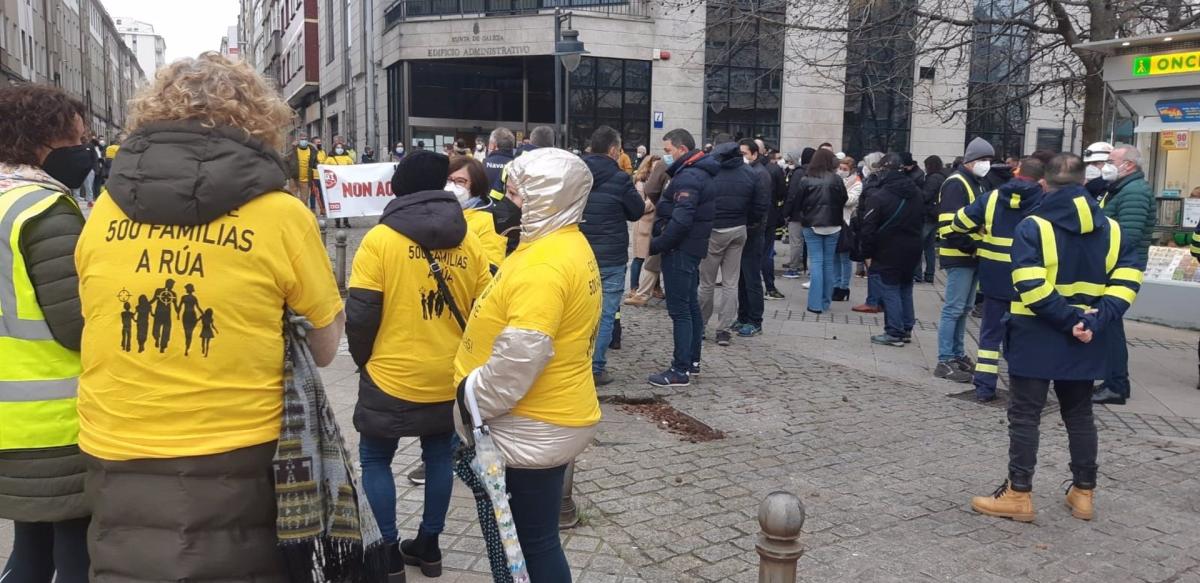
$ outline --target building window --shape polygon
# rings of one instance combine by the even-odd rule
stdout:
[[[404,5],[405,15],[411,17],[429,15],[491,13],[499,14],[534,11],[545,9],[628,4],[629,0],[405,0],[402,4],[397,2],[396,6]]]
[[[334,35],[335,28],[334,25],[334,4],[333,0],[326,0],[325,5],[324,16],[326,32],[325,37],[327,39],[326,46],[326,64],[331,64],[334,60],[335,52],[334,48],[336,43]]]
[[[843,124],[843,150],[858,159],[872,151],[897,152],[909,150],[911,123],[911,96],[915,63],[915,47],[910,33],[915,25],[916,0],[884,0],[880,2],[865,0],[852,0],[850,6],[851,33],[847,46],[846,92]]]
[[[709,0],[707,8],[707,24],[705,50],[705,141],[711,141],[716,134],[725,133],[736,139],[759,137],[774,145],[779,144],[784,38],[784,28],[768,21],[785,21],[785,3],[781,0],[743,0],[736,9],[726,2]]]
[[[568,144],[583,151],[596,128],[606,124],[621,133],[624,150],[632,152],[639,145],[648,145],[650,118],[651,63],[647,61],[584,57],[578,69],[570,75],[568,106]]]
[[[973,29],[971,64],[968,91],[967,131],[966,141],[980,136],[993,145],[998,158],[1023,155],[1028,105],[1027,97],[1029,74],[1028,64],[1030,41],[1027,29],[1002,23],[1011,20],[1029,9],[1027,0],[979,0],[975,9],[975,19],[982,21],[994,21],[1002,24],[976,24]]]

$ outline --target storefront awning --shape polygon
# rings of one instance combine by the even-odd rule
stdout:
[[[1160,117],[1154,116],[1143,116],[1140,120],[1135,129],[1135,133],[1156,133],[1166,131],[1200,131],[1200,121],[1180,122],[1163,122]]]

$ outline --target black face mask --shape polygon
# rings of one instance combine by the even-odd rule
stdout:
[[[71,189],[79,188],[93,169],[93,153],[86,144],[53,149],[43,162],[42,169],[49,175]]]
[[[522,212],[520,208],[508,198],[504,197],[497,201],[493,208],[493,214],[495,229],[498,234],[505,235],[510,235],[509,231],[514,231],[520,228],[521,222],[521,216]]]

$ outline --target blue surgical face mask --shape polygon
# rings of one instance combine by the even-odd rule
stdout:
[[[674,160],[673,156],[669,154],[665,154],[662,158],[663,163],[668,166],[670,166],[673,164]]]
[[[301,148],[308,148],[309,144],[310,143],[306,140],[300,140],[297,145]]]

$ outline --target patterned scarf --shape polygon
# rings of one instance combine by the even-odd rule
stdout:
[[[285,347],[283,420],[274,463],[277,516],[277,534],[290,580],[296,582],[374,582],[386,578],[386,547],[359,484],[305,336],[312,326],[306,319],[289,311],[284,322]]]

